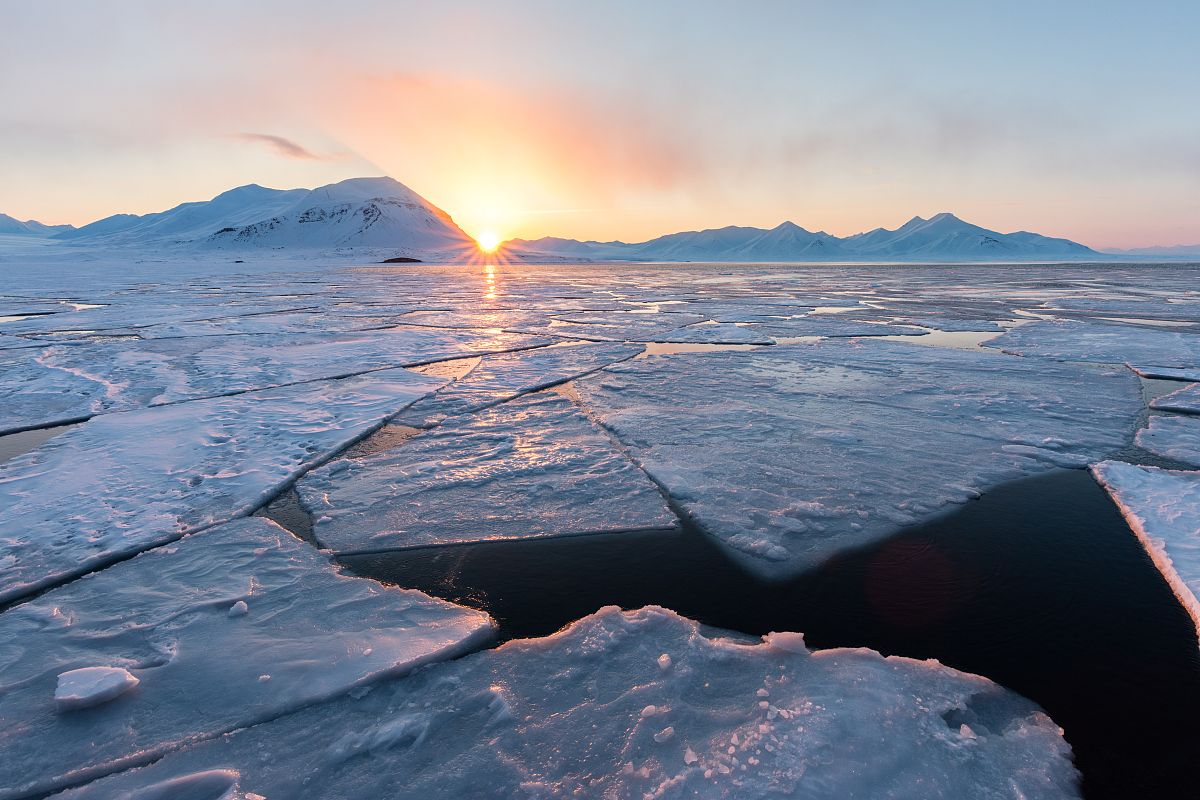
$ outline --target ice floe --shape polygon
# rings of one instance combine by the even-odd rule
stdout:
[[[444,384],[442,379],[397,369],[339,381],[324,382],[100,416],[51,440],[36,449],[0,465],[0,601],[13,599],[217,522],[251,512],[298,475],[374,429],[410,403]]]
[[[489,642],[493,629],[488,615],[407,590],[385,588],[372,581],[342,576],[315,550],[264,519],[248,518],[218,526],[85,577],[0,614],[0,742],[0,797],[16,797],[48,791],[152,760],[174,748],[272,718],[431,662],[461,654]],[[231,617],[228,608],[248,601],[249,614]]]
[[[815,565],[837,552],[876,540],[1003,481],[1057,467],[1083,467],[1126,445],[1143,405],[1137,379],[1126,370],[998,357],[993,354],[925,347],[897,342],[826,340],[819,344],[645,358],[616,365],[573,384],[584,406],[618,437],[638,462],[702,528],[746,554],[752,567],[772,573],[792,573]]]
[[[111,798],[166,785],[210,784],[270,798],[542,798],[575,797],[738,798],[776,796],[814,798],[1005,798],[1031,800],[1080,797],[1077,776],[1061,729],[1031,702],[983,678],[928,661],[882,656],[868,649],[809,650],[798,633],[769,634],[761,640],[725,636],[657,607],[625,612],[610,606],[547,638],[522,640],[421,671],[361,699],[346,698],[174,752],[154,764],[102,780],[63,796],[72,800]]]
[[[296,484],[303,504],[313,514],[315,535],[322,545],[342,553],[485,540],[542,537],[601,532],[669,528],[676,523],[655,486],[565,397],[547,392],[518,399],[471,416],[453,417],[440,427],[409,439],[396,449],[361,458],[340,458],[309,474]]]
[[[645,349],[640,345],[598,343],[550,347],[486,356],[463,377],[410,407],[395,421],[417,427],[429,427],[440,422],[447,417],[469,413],[524,394],[558,384],[637,355]]]
[[[1155,398],[1150,404],[1152,408],[1163,410],[1195,414],[1200,414],[1200,383],[1193,383],[1172,393]]]
[[[1179,367],[1196,368],[1200,363],[1200,336],[1191,333],[1123,325],[1116,325],[1077,321],[1041,320],[1016,327],[987,342],[985,346],[1024,356],[1042,356],[1063,361],[1084,361],[1117,364],[1123,363],[1150,364],[1162,367]]]
[[[1200,417],[1190,416],[1155,416],[1150,418],[1148,426],[1137,433],[1136,440],[1137,445],[1154,454],[1185,464],[1200,468]]]
[[[1200,472],[1167,470],[1115,461],[1105,461],[1092,467],[1093,474],[1109,493],[1145,549],[1195,623],[1200,633],[1200,483]]]

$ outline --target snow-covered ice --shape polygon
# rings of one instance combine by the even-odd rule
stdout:
[[[517,641],[422,671],[359,699],[347,698],[171,753],[155,764],[96,782],[64,796],[64,800],[99,800],[158,786],[202,783],[269,797],[369,798],[687,797],[728,798],[783,796],[811,798],[1004,798],[1036,800],[1080,797],[1071,751],[1058,726],[1032,703],[979,676],[962,673],[935,662],[883,656],[868,649],[809,650],[798,633],[772,633],[760,640],[722,635],[658,607],[625,612],[609,606],[549,637]]]
[[[408,404],[443,385],[444,380],[396,368],[346,380],[316,383],[99,416],[0,466],[0,601],[16,598],[203,527],[250,512],[307,469],[376,428]]]
[[[1109,493],[1145,549],[1195,623],[1200,634],[1200,505],[1200,472],[1167,470],[1115,461],[1105,461],[1092,467],[1093,474]]]
[[[1136,440],[1137,445],[1152,453],[1181,463],[1200,468],[1200,417],[1192,416],[1155,416],[1150,418],[1148,426],[1137,433]]]
[[[1193,383],[1169,394],[1155,398],[1150,404],[1152,408],[1169,411],[1181,412],[1191,414],[1200,414],[1200,383]]]
[[[574,383],[583,405],[618,437],[639,463],[702,528],[743,552],[756,570],[788,574],[814,566],[837,552],[876,540],[1003,481],[1057,467],[1082,467],[1126,445],[1143,404],[1137,379],[1127,371],[890,342],[826,340],[817,344],[646,358],[616,365]]]
[[[396,421],[416,427],[429,427],[449,417],[469,413],[527,393],[555,385],[599,369],[609,364],[632,358],[645,349],[639,345],[598,343],[551,347],[486,356],[463,377],[409,407]]]
[[[553,393],[540,393],[471,415],[451,418],[439,427],[408,440],[396,449],[361,458],[340,458],[308,474],[296,485],[303,504],[314,516],[314,533],[323,546],[343,552],[486,540],[544,537],[598,532],[671,528],[676,522],[656,488],[569,399]]]
[[[1152,328],[1078,321],[1041,320],[1022,325],[986,342],[985,346],[1016,355],[1046,357],[1063,361],[1084,361],[1116,364],[1129,363],[1154,365],[1162,367],[1180,367],[1195,368],[1200,362],[1200,336],[1190,333]]]
[[[475,649],[491,640],[492,625],[488,615],[407,590],[385,588],[370,580],[341,576],[321,553],[264,519],[248,518],[212,528],[83,578],[0,614],[0,752],[0,797],[16,797],[48,791],[151,760],[182,745],[277,717],[389,676]],[[250,613],[231,617],[228,608],[246,602]]]

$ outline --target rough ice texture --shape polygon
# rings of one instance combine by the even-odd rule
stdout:
[[[490,640],[493,626],[486,614],[437,600],[419,592],[385,588],[370,580],[340,576],[320,553],[262,518],[248,518],[213,528],[81,579],[0,614],[0,742],[0,798],[47,791],[153,759],[173,748],[284,714],[376,680],[468,651]],[[98,664],[127,672],[140,683],[96,708],[61,712],[55,708],[55,686],[62,672]],[[238,601],[246,601],[249,613],[231,619],[226,610]]]
[[[926,335],[928,331],[915,327],[866,322],[842,320],[835,318],[839,315],[826,315],[818,317],[807,317],[781,320],[747,326],[749,330],[758,334],[778,338],[787,338],[807,336],[842,337],[860,337],[902,335]]]
[[[140,680],[127,670],[120,667],[95,666],[72,669],[59,675],[53,697],[59,710],[75,710],[90,707],[111,701],[138,685]]]
[[[1193,383],[1174,392],[1154,399],[1151,403],[1151,407],[1156,409],[1194,414],[1200,414],[1200,383]]]
[[[614,344],[582,344],[572,346],[543,348],[484,357],[467,375],[409,407],[396,421],[403,424],[418,427],[430,427],[449,417],[473,412],[530,392],[558,384],[599,369],[609,364],[634,357],[644,350],[640,345]]]
[[[1129,362],[1167,367],[1196,367],[1200,362],[1200,337],[1192,333],[1124,325],[1115,325],[1076,321],[1043,321],[1022,325],[986,342],[983,346],[999,349],[1012,354],[1028,356],[1043,356],[1063,361],[1084,361],[1117,364]]]
[[[443,426],[410,439],[394,450],[358,459],[338,459],[307,475],[296,485],[303,504],[314,516],[314,532],[322,545],[342,552],[444,544],[469,541],[559,536],[584,533],[674,527],[675,521],[657,489],[570,400],[556,394],[537,394],[468,416],[449,419]]]
[[[381,369],[549,343],[529,337],[509,334],[408,328],[331,335],[209,336],[173,339],[129,340],[51,346],[38,351],[20,350],[0,355],[0,433],[74,421],[101,413],[224,395],[322,379],[337,378]]]
[[[618,365],[574,383],[582,403],[627,446],[636,460],[702,528],[744,553],[754,568],[783,575],[810,568],[839,551],[876,540],[1003,481],[1057,467],[1082,467],[1127,444],[1142,405],[1138,380],[1127,371],[889,342],[826,340],[817,344],[642,359]]]
[[[0,466],[0,601],[13,599],[212,524],[251,512],[298,475],[382,424],[385,419],[442,384],[443,380],[398,369],[340,381],[322,382],[97,417]]]
[[[657,340],[666,343],[701,343],[724,344],[753,344],[768,345],[774,343],[774,339],[758,331],[755,327],[724,323],[716,324],[699,324],[680,328],[662,335]]]
[[[64,796],[73,800],[98,800],[178,781],[234,782],[240,791],[272,798],[569,798],[882,798],[1043,800],[1080,797],[1076,773],[1062,731],[1035,705],[983,678],[927,661],[882,656],[868,649],[807,650],[799,633],[770,634],[761,641],[723,636],[658,607],[625,612],[609,606],[547,638],[522,640],[422,671],[362,699],[344,699],[170,754],[157,764],[106,779]]]
[[[1156,416],[1149,418],[1149,426],[1139,431],[1136,437],[1136,444],[1148,451],[1163,457],[1192,466],[1200,468],[1200,418],[1191,416]]]
[[[1114,500],[1137,537],[1195,623],[1200,634],[1200,493],[1200,472],[1167,470],[1115,461],[1105,461],[1092,467],[1093,474]]]

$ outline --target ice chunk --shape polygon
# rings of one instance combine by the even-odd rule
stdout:
[[[907,324],[949,332],[1001,332],[1005,329],[993,320],[975,319],[967,319],[947,317],[911,317],[899,321]]]
[[[767,323],[747,325],[747,328],[757,334],[778,338],[789,338],[809,336],[842,337],[859,337],[905,335],[926,335],[928,331],[914,327],[881,323],[840,320],[831,315],[823,317],[806,317],[774,321]]]
[[[569,346],[551,347],[487,356],[464,377],[410,406],[396,421],[413,427],[431,427],[448,417],[473,412],[527,393],[555,385],[599,369],[606,365],[636,356],[645,349],[640,345],[616,344],[581,344]]]
[[[1022,325],[986,342],[984,346],[1019,355],[1047,357],[1063,361],[1085,361],[1116,364],[1127,362],[1158,365],[1164,367],[1196,367],[1200,362],[1200,336],[1190,333],[1132,326],[1103,324],[1078,321],[1043,321]]]
[[[1153,366],[1147,366],[1129,365],[1141,377],[1173,380],[1190,381],[1200,381],[1200,367],[1188,368],[1177,368]]]
[[[624,362],[574,383],[583,405],[616,435],[640,464],[701,527],[747,555],[751,567],[773,573],[794,573],[815,565],[839,551],[873,541],[1006,480],[1057,467],[1082,467],[1126,445],[1142,406],[1138,381],[1130,372],[891,342],[827,340],[812,345],[784,346],[739,353],[717,352]]]
[[[723,323],[716,324],[701,324],[684,327],[666,333],[655,340],[666,343],[756,344],[767,345],[775,343],[773,339],[755,327]]]
[[[116,775],[65,795],[63,800],[96,800],[218,768],[240,774],[240,788],[272,798],[303,797],[337,798],[608,797],[1003,798],[1037,800],[1080,797],[1070,749],[1057,725],[1033,704],[985,679],[931,662],[884,656],[866,649],[805,650],[706,635],[697,624],[658,607],[626,612],[610,606],[547,638],[516,641],[411,675],[391,690],[377,689],[362,700],[344,699],[180,750],[145,768]],[[663,672],[654,663],[655,652],[674,652],[678,668]],[[756,689],[769,685],[771,701],[762,701]]]
[[[1148,427],[1139,431],[1136,437],[1136,443],[1146,450],[1169,459],[1200,468],[1200,417],[1155,416],[1150,418]]]
[[[1167,470],[1115,461],[1105,461],[1092,467],[1093,474],[1109,493],[1145,549],[1195,623],[1200,634],[1200,493],[1200,472]]]
[[[1174,392],[1154,399],[1150,404],[1152,408],[1193,414],[1200,414],[1200,383],[1193,383]]]
[[[377,427],[408,404],[441,386],[444,380],[396,368],[342,381],[321,382],[97,417],[0,466],[0,601],[16,598],[196,530],[252,511],[295,477]]]
[[[551,393],[531,395],[471,416],[450,418],[443,426],[414,437],[396,449],[360,459],[338,459],[309,474],[296,485],[302,501],[314,517],[314,533],[323,546],[344,552],[486,540],[558,536],[585,533],[674,527],[675,522],[656,487],[567,398]]]
[[[58,676],[54,698],[60,710],[71,710],[91,707],[113,700],[139,684],[139,679],[122,667],[85,667],[67,671]]]
[[[0,727],[0,797],[44,792],[154,759],[173,748],[272,718],[433,661],[459,655],[490,640],[492,628],[488,615],[411,591],[385,588],[370,580],[342,576],[314,549],[262,518],[248,518],[186,537],[174,546],[150,551],[7,610],[0,618],[0,704],[6,724]],[[136,691],[93,709],[58,713],[50,696],[58,680],[57,699],[74,698],[73,706],[108,699],[136,684]],[[256,613],[233,621],[225,613],[231,599],[252,597]],[[74,668],[97,663],[112,665],[106,670]]]

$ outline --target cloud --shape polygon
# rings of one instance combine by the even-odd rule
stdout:
[[[331,157],[317,154],[297,143],[284,137],[270,134],[244,132],[233,134],[233,137],[243,141],[262,144],[273,150],[276,154],[288,158],[302,160],[331,160]]]

